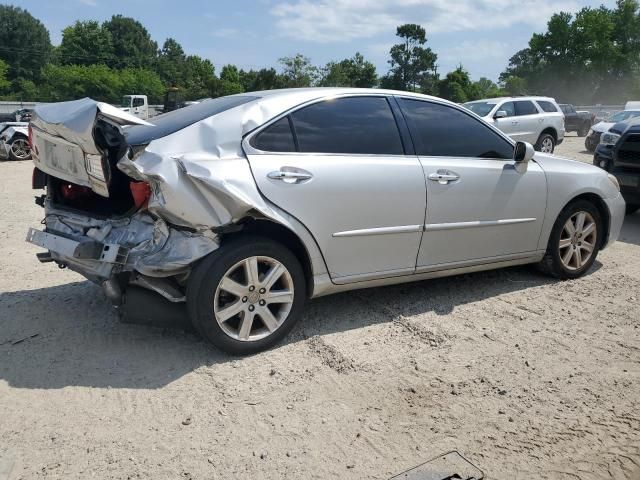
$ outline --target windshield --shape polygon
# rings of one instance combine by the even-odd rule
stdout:
[[[620,111],[608,117],[606,121],[611,123],[615,123],[627,120],[627,119],[636,117],[640,116],[640,111],[635,110],[631,111],[627,110],[628,111]]]
[[[124,96],[122,99],[121,103],[121,107],[126,108],[132,107],[131,106],[131,97],[129,96]]]
[[[489,114],[496,104],[496,102],[470,102],[462,105],[465,107],[480,116],[483,117]]]

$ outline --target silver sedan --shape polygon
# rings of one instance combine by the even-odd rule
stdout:
[[[45,211],[45,231],[30,229],[27,240],[46,249],[38,259],[75,270],[100,285],[117,306],[136,288],[155,293],[160,301],[184,308],[201,334],[224,351],[245,354],[265,349],[284,337],[301,315],[306,300],[341,291],[400,283],[529,263],[560,279],[575,279],[587,273],[599,251],[617,239],[626,209],[615,178],[594,166],[535,152],[530,144],[514,141],[470,111],[441,99],[412,93],[371,89],[314,88],[257,92],[212,99],[143,122],[111,106],[88,99],[37,107],[30,127],[35,168],[33,187],[47,189],[40,202]]]

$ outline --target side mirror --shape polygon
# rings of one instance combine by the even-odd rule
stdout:
[[[520,163],[527,163],[533,159],[535,152],[534,147],[529,143],[520,141],[516,143],[514,150],[514,158],[515,162]]]
[[[495,119],[498,119],[507,117],[507,112],[503,110],[498,110],[494,116]]]

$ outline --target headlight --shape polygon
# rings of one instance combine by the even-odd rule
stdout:
[[[611,182],[616,188],[619,193],[620,191],[620,187],[619,183],[617,179],[614,175],[610,174],[608,174],[608,177]]]
[[[587,135],[588,136],[590,136],[594,134],[594,133],[593,129],[590,129]]]
[[[615,145],[620,138],[621,135],[615,133],[607,132],[602,134],[600,140],[600,144],[609,145],[613,146],[614,145]]]

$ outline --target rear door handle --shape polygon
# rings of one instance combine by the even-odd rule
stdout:
[[[286,183],[300,183],[306,180],[310,180],[313,176],[310,172],[302,171],[294,171],[281,169],[281,170],[268,173],[267,177],[274,180],[280,180]]]
[[[459,180],[460,176],[452,172],[439,172],[435,173],[428,174],[428,179],[432,181],[438,182],[440,184],[445,185],[451,182]]]

